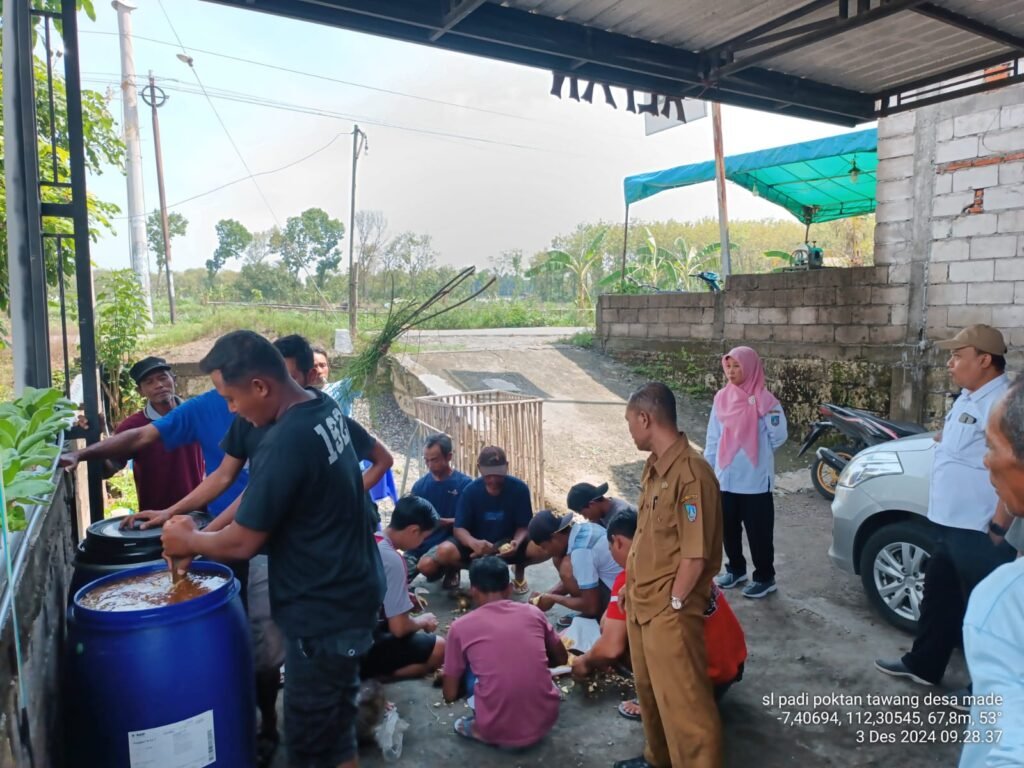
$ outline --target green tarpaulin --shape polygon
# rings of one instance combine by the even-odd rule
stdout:
[[[837,136],[737,155],[725,158],[725,174],[728,179],[758,195],[787,209],[802,222],[809,224],[871,213],[876,209],[877,128]],[[715,180],[714,161],[710,161],[627,177],[624,181],[626,206],[666,190]]]

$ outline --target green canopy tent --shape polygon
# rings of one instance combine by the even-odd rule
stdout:
[[[876,206],[877,128],[737,155],[725,158],[725,178],[783,207],[807,225],[871,213]],[[667,190],[715,180],[715,162],[708,161],[627,177],[623,180],[626,206]]]
[[[877,131],[873,128],[831,137],[726,157],[724,161],[726,178],[760,196],[785,208],[809,228],[811,224],[872,213],[876,206]],[[624,183],[626,210],[626,228],[628,233],[630,205],[664,191],[716,179],[714,160],[626,177]],[[625,239],[622,268],[625,274]]]

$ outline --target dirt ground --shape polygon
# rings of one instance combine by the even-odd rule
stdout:
[[[721,704],[726,750],[725,765],[731,768],[791,766],[900,766],[906,768],[955,764],[960,748],[948,742],[962,729],[928,724],[946,719],[951,711],[926,705],[927,690],[879,674],[872,667],[873,658],[899,656],[912,639],[884,623],[868,607],[858,578],[836,570],[827,558],[832,517],[827,503],[808,488],[807,472],[786,473],[776,500],[776,544],[779,591],[763,602],[728,596],[745,630],[749,652],[744,681],[732,688]],[[578,480],[610,481],[614,492],[635,501],[643,457],[633,447],[623,421],[624,398],[640,382],[627,368],[596,353],[553,343],[551,339],[458,337],[454,334],[425,340],[411,356],[416,364],[463,390],[482,388],[482,380],[499,377],[527,392],[544,396],[546,494],[550,503],[563,509],[566,490]],[[583,684],[570,687],[556,728],[543,742],[525,753],[512,755],[467,742],[452,733],[452,722],[466,711],[461,703],[448,708],[427,681],[388,685],[389,696],[409,725],[402,762],[426,768],[473,763],[498,767],[539,765],[602,766],[640,753],[643,743],[642,727],[617,716],[616,705],[628,693],[620,685],[606,684],[591,694]],[[410,425],[386,396],[370,404],[360,400],[356,411],[395,452],[399,486]],[[680,401],[680,423],[694,442],[702,442],[709,406],[705,400],[683,397]],[[456,617],[454,599],[430,586],[429,604],[444,626]],[[554,569],[548,564],[527,570],[532,587],[544,589],[555,581]],[[959,654],[946,680],[954,688],[966,680]],[[366,748],[361,763],[372,767],[385,765],[376,749]],[[779,462],[784,470],[796,467],[791,447]],[[869,696],[903,696],[903,700],[871,701]],[[418,456],[412,456],[410,476],[419,474]],[[804,695],[809,701],[780,702],[780,698]],[[286,765],[282,754],[275,765]]]

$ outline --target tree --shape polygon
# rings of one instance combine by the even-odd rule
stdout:
[[[52,124],[56,138],[56,154],[49,139],[51,123],[45,61],[37,57],[33,65],[35,108],[39,132],[37,145],[41,178],[51,180],[53,166],[56,161],[59,182],[67,182],[70,178],[66,91],[63,78],[54,71],[53,84],[53,100],[54,112]],[[108,165],[122,171],[124,164],[124,146],[103,94],[83,89],[81,96],[86,168],[93,174],[101,174]],[[86,199],[89,215],[89,236],[94,243],[103,230],[113,232],[112,217],[120,212],[119,207],[89,194]],[[0,183],[0,310],[6,311],[9,303],[9,280],[6,229],[6,189]],[[59,276],[57,247],[53,239],[47,238],[43,244],[46,278],[49,285],[56,285]],[[45,232],[71,235],[72,225],[69,219],[46,218],[44,222]],[[43,187],[40,200],[45,203],[68,202],[66,189]],[[63,241],[64,275],[74,275],[74,246],[69,238]],[[60,12],[60,3],[56,0],[45,0],[37,4],[41,10]],[[96,20],[91,0],[79,0],[78,6],[90,19]],[[0,178],[3,174],[5,155],[0,138]],[[0,74],[0,105],[3,98],[3,82]],[[3,133],[3,115],[0,109],[0,137]]]
[[[263,264],[273,252],[271,244],[273,239],[279,231],[276,226],[269,231],[252,233],[252,239],[244,254],[243,260],[245,264],[252,265]]]
[[[381,258],[382,273],[395,279],[395,285],[399,294],[404,295],[407,291],[415,296],[423,292],[418,279],[423,273],[435,267],[437,254],[433,248],[431,236],[408,231],[400,234],[390,240],[383,250]],[[401,275],[403,280],[397,279]]]
[[[494,274],[498,277],[498,296],[518,296],[522,291],[522,287],[524,274],[523,269],[523,253],[521,249],[504,250],[498,256],[491,259]]]
[[[388,223],[382,211],[373,210],[363,210],[356,213],[355,220],[355,256],[357,264],[358,283],[364,300],[368,295],[368,278],[372,273],[385,243]]]
[[[206,266],[211,284],[218,273],[229,260],[241,257],[252,241],[253,236],[241,223],[232,219],[222,219],[215,226],[218,242],[218,246],[214,253],[212,258],[206,261]]]
[[[548,251],[546,259],[529,270],[526,274],[529,278],[544,273],[571,273],[576,280],[576,305],[579,309],[591,306],[591,298],[589,282],[590,273],[603,263],[604,255],[603,246],[607,230],[599,229],[579,250],[574,253],[558,249]]]
[[[115,424],[120,422],[138,400],[133,382],[128,374],[129,368],[137,358],[139,346],[146,329],[147,311],[141,288],[132,271],[127,269],[110,272],[106,277],[107,286],[98,293],[96,300],[96,319],[97,357],[103,372],[102,382],[111,413],[111,421]]]
[[[299,273],[314,268],[316,288],[322,289],[326,275],[337,269],[343,255],[337,246],[344,237],[345,229],[343,222],[332,218],[321,208],[309,208],[297,217],[289,217],[283,230],[272,238],[271,245],[274,251],[280,254],[283,263],[294,276],[298,277]]]
[[[277,263],[260,262],[243,264],[236,287],[240,299],[258,301],[262,300],[282,302],[291,301],[300,290],[300,283],[283,264]]]
[[[166,262],[161,216],[159,209],[152,212],[147,218],[146,225],[147,238],[150,251],[155,254],[158,268],[158,278],[165,266]],[[188,221],[182,214],[171,211],[168,215],[168,236],[171,241],[176,237],[184,236],[187,232]]]

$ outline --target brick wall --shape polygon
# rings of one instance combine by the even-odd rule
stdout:
[[[1010,365],[1019,368],[1024,340],[1024,86],[1018,85],[909,112],[880,121],[875,250],[875,264],[888,266],[892,275],[910,281],[906,336],[921,338],[926,344],[949,336],[971,323],[988,323],[1002,330],[1011,348]],[[942,358],[936,352],[921,361],[926,369],[918,384],[920,391],[904,398],[921,402],[926,413],[942,412],[948,400],[949,381],[941,368]]]
[[[791,396],[798,420],[809,413],[816,398],[845,395],[851,403],[889,412],[895,417],[934,424],[948,408],[951,385],[943,369],[946,355],[932,345],[970,323],[986,322],[1000,328],[1009,340],[1011,370],[1022,367],[1024,344],[1024,84],[899,114],[879,121],[877,197],[874,268],[731,277],[724,294],[671,294],[600,297],[597,332],[601,343],[612,352],[635,354],[686,350],[711,385],[719,379],[718,357],[733,344],[743,342],[760,350],[776,389]]]
[[[604,295],[599,301],[597,327],[599,341],[609,353],[630,357],[686,350],[693,385],[712,391],[722,384],[719,358],[733,346],[746,345],[756,348],[764,359],[769,386],[786,404],[790,419],[800,425],[815,419],[817,406],[822,401],[844,402],[879,411],[888,410],[894,378],[893,371],[904,365],[908,354],[901,323],[910,286],[892,283],[888,266],[847,269],[824,269],[816,271],[736,276],[729,280],[727,292],[716,295],[708,293],[670,293],[646,295]]]

